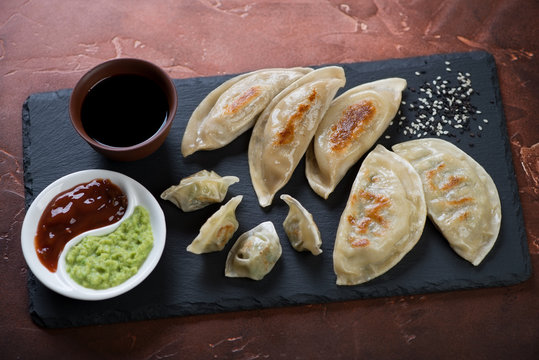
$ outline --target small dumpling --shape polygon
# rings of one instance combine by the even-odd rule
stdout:
[[[282,250],[279,238],[272,221],[266,221],[243,234],[236,240],[227,257],[225,269],[225,275],[228,277],[246,277],[255,280],[260,280],[270,272],[282,254]]]
[[[202,226],[198,235],[187,248],[187,251],[197,254],[220,251],[223,249],[236,231],[239,225],[235,212],[237,207],[243,199],[243,195],[238,195],[229,200],[226,204],[221,206],[219,210],[214,213]]]
[[[436,138],[412,140],[392,146],[395,152],[408,160],[420,175],[423,184],[429,217],[440,230],[455,252],[475,266],[479,265],[492,248],[497,239],[501,224],[501,203],[495,183],[482,166],[456,146],[444,140]]]
[[[181,150],[184,157],[200,150],[210,150],[220,148],[228,144],[244,132],[253,126],[259,113],[268,105],[272,98],[291,83],[311,71],[311,68],[300,68],[280,69],[266,69],[255,71],[237,76],[225,82],[207,95],[207,96],[194,111],[187,125],[182,141]]]
[[[360,85],[345,92],[334,100],[322,120],[315,134],[313,141],[306,154],[306,175],[311,188],[320,196],[327,199],[347,172],[374,144],[387,128],[397,112],[400,105],[402,93],[407,84],[406,80],[399,78],[389,78]]]
[[[239,182],[239,178],[235,176],[228,176],[222,177],[213,171],[202,170],[181,180],[179,184],[170,187],[163,192],[160,197],[165,200],[169,200],[185,212],[191,212],[205,207],[214,203],[218,203],[223,201],[230,185]]]
[[[415,246],[422,234],[426,219],[426,205],[420,177],[410,164],[404,159],[378,144],[365,158],[354,181],[347,203],[339,222],[333,255],[334,269],[337,278],[336,285],[354,285],[366,282],[383,274],[394,266]]]
[[[318,255],[322,253],[321,247],[322,243],[320,232],[311,214],[302,206],[300,202],[291,196],[286,194],[283,194],[279,197],[289,205],[289,211],[283,223],[284,229],[293,248],[297,251],[309,251],[314,255]]]
[[[289,180],[308,147],[320,122],[336,93],[345,83],[344,71],[341,67],[331,66],[318,69],[309,73],[290,85],[275,97],[261,114],[254,127],[250,140],[248,153],[249,167],[252,183],[261,206],[265,207],[271,204],[275,195]]]

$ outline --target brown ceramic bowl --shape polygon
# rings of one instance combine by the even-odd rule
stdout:
[[[95,67],[86,73],[78,82],[74,88],[70,99],[69,110],[72,124],[81,137],[94,149],[108,158],[119,161],[134,161],[148,156],[157,150],[164,142],[170,130],[177,107],[177,94],[173,82],[165,72],[157,66],[144,60],[129,58],[122,58],[107,61]],[[93,121],[87,112],[82,112],[83,105],[89,93],[97,84],[106,79],[112,78],[119,79],[130,78],[122,75],[132,75],[145,78],[161,89],[166,101],[164,107],[168,106],[168,114],[163,119],[156,132],[152,133],[135,144],[123,145],[111,145],[98,141],[88,134],[89,122]],[[128,112],[119,105],[115,111],[119,112],[119,117]],[[123,133],[115,134],[114,137],[123,138]],[[105,128],[100,130],[106,133],[109,129]],[[105,106],[112,107],[116,106],[109,103]],[[98,122],[94,122],[95,127],[99,128]],[[135,106],[139,106],[139,100]]]

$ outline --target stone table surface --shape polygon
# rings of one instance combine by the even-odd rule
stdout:
[[[1,0],[0,8],[0,350],[4,359],[61,359],[76,355],[80,359],[160,359],[164,358],[201,359],[246,359],[291,358],[297,359],[408,358],[530,359],[539,357],[539,277],[535,274],[539,264],[539,97],[539,2],[531,0],[434,1],[430,0],[300,1],[221,1],[63,0],[33,1]],[[490,52],[495,58],[533,269],[531,279],[515,286],[280,308],[56,330],[41,329],[31,321],[28,310],[27,269],[20,246],[20,232],[25,213],[24,200],[21,110],[24,100],[32,93],[72,88],[85,71],[106,60],[121,57],[143,58],[158,64],[174,79],[236,73],[268,67],[285,67],[380,60],[452,52],[464,52],[478,49]]]

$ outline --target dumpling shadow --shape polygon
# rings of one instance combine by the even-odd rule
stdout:
[[[225,273],[225,265],[228,251],[224,249],[220,251],[202,254],[189,254],[198,257],[200,264],[199,270],[196,275],[198,279],[193,279],[193,280],[211,288],[212,292],[222,288],[226,286],[225,281],[226,280]]]
[[[349,195],[363,159],[363,156],[359,161],[350,168],[342,179],[337,185],[332,193],[328,197],[326,201],[326,205],[329,209],[334,210],[338,209],[342,211],[348,199]]]
[[[286,269],[287,265],[283,256],[277,261],[271,271],[265,275],[261,280],[254,280],[246,277],[230,278],[225,276],[224,272],[226,257],[225,255],[225,262],[223,262],[223,278],[228,290],[232,290],[234,294],[244,292],[243,296],[247,294],[251,296],[266,296],[270,295],[279,296],[283,293],[283,286],[287,283],[284,280],[286,276]]]

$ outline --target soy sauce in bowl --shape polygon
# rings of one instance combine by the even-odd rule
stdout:
[[[154,82],[143,76],[132,74],[125,74],[112,76],[102,80],[92,87],[84,100],[81,110],[81,116],[82,124],[87,134],[96,141],[105,145],[117,147],[129,147],[143,142],[152,137],[165,123],[167,119],[169,106],[165,95],[161,88]]]
[[[94,149],[110,159],[120,161],[132,161],[141,159],[155,152],[164,142],[171,128],[177,107],[177,95],[174,83],[160,67],[145,60],[129,58],[118,58],[101,63],[84,74],[73,89],[70,99],[69,111],[72,124],[79,135]]]

